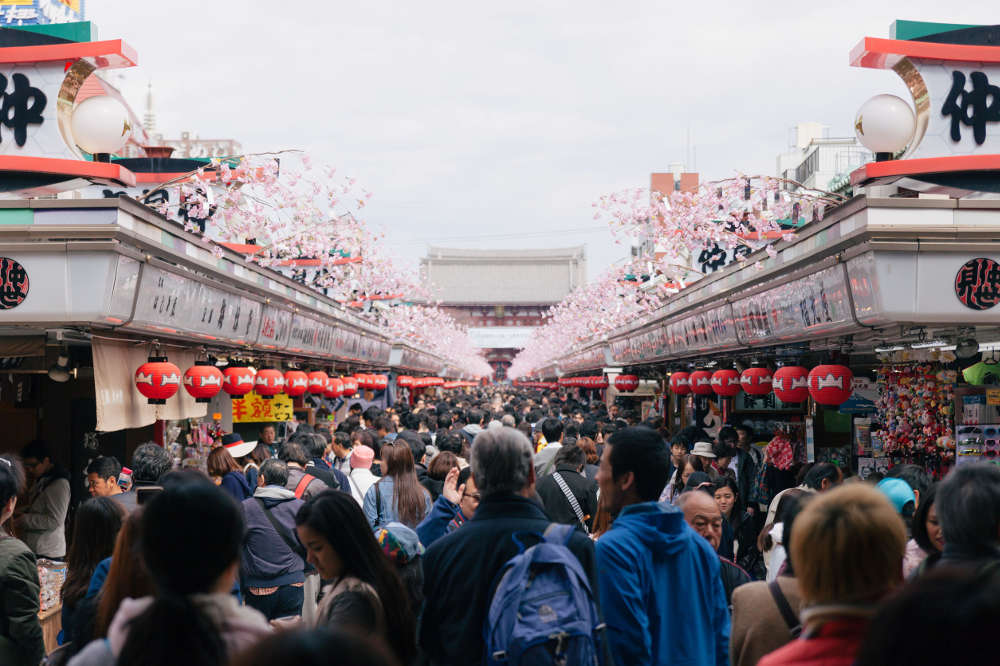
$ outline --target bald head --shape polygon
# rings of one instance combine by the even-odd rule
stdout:
[[[712,545],[713,549],[717,550],[721,541],[722,525],[722,514],[713,496],[701,490],[694,490],[683,493],[678,499],[677,506],[683,511],[685,520],[689,525]]]

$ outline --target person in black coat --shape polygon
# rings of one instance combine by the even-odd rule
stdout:
[[[581,473],[586,461],[585,451],[574,445],[564,445],[557,454],[555,460],[556,469],[553,473],[538,480],[536,489],[547,514],[553,521],[565,524],[583,524],[585,528],[590,523],[597,511],[597,482],[593,479],[584,477]],[[581,515],[577,514],[566,493],[556,479],[556,474],[561,479],[579,507]]]
[[[519,430],[506,428],[485,431],[478,436],[471,455],[472,474],[482,499],[473,518],[467,521],[458,529],[434,542],[424,554],[424,596],[426,600],[421,623],[419,642],[431,664],[458,666],[481,663],[484,651],[483,628],[499,570],[520,551],[514,535],[527,547],[539,542],[550,521],[541,506],[530,498],[535,497],[535,480],[531,443]],[[581,529],[571,536],[568,547],[579,560],[590,581],[591,589],[597,590],[594,545]]]

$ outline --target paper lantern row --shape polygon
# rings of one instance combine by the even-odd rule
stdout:
[[[360,375],[356,377],[333,378],[322,371],[305,372],[300,370],[281,371],[273,368],[263,368],[257,372],[251,367],[229,366],[222,370],[209,363],[197,363],[182,374],[180,369],[164,357],[152,357],[136,370],[134,379],[137,390],[146,398],[149,404],[163,404],[177,393],[181,385],[197,402],[206,403],[222,390],[236,400],[253,391],[266,400],[282,393],[294,398],[309,393],[330,398],[355,396],[359,388],[384,389],[389,382],[385,375]]]
[[[536,381],[528,381],[514,380],[513,384],[520,387],[552,390],[557,389],[559,386],[558,382]]]
[[[582,377],[563,377],[558,379],[557,384],[560,386],[585,388],[586,389],[603,389],[609,386],[608,380],[602,376],[584,376]]]
[[[423,377],[419,378],[408,376],[398,376],[396,379],[396,385],[400,388],[424,388],[441,386],[445,386],[446,383],[444,379],[439,377]]]
[[[725,397],[734,397],[742,391],[749,395],[760,396],[773,392],[782,402],[791,403],[801,402],[811,396],[819,405],[838,406],[846,401],[851,395],[853,374],[848,367],[840,365],[819,365],[811,370],[800,366],[783,366],[773,373],[765,367],[751,367],[740,373],[732,369],[724,369],[713,372],[701,370],[690,372],[676,372],[670,375],[669,385],[673,394],[717,395]]]

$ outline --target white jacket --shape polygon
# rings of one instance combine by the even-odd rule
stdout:
[[[371,472],[370,468],[353,468],[349,476],[352,494],[359,506],[363,506],[364,502],[364,496],[371,487],[379,478]]]

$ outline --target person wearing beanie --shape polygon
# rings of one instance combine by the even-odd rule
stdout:
[[[423,604],[423,578],[421,557],[425,550],[414,530],[401,523],[393,521],[375,530],[375,537],[382,550],[395,567],[405,587],[414,617],[418,616]]]
[[[379,479],[371,471],[374,458],[374,449],[364,445],[357,445],[351,450],[350,461],[351,470],[349,476],[352,496],[359,504],[363,506],[364,497],[368,490]]]

